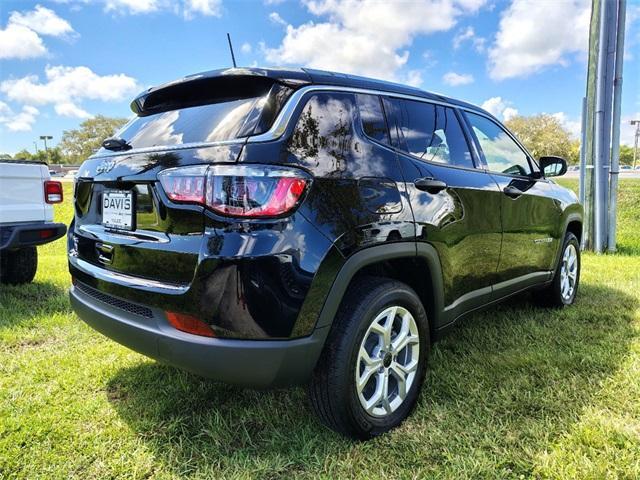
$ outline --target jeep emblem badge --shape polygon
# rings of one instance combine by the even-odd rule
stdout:
[[[110,171],[115,167],[116,163],[116,161],[112,159],[107,159],[109,160],[104,160],[97,168],[96,170],[97,174],[104,173],[106,173]]]

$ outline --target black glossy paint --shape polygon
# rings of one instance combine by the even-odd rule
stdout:
[[[439,293],[430,309],[434,329],[444,327],[466,312],[523,287],[546,281],[553,269],[568,220],[581,221],[581,209],[572,193],[543,178],[517,177],[485,171],[481,153],[459,108],[472,108],[467,104],[403,86],[310,70],[282,71],[237,70],[206,73],[206,75],[264,75],[283,102],[294,88],[317,83],[384,90],[389,98],[395,94],[416,95],[423,101],[448,101],[465,135],[469,158],[463,159],[469,168],[426,161],[404,151],[392,109],[384,102],[389,131],[383,127],[366,135],[361,122],[358,95],[347,91],[308,92],[299,104],[282,137],[262,143],[240,141],[226,145],[102,153],[83,163],[75,191],[75,218],[69,233],[70,272],[75,279],[109,295],[155,308],[190,314],[207,322],[218,337],[246,339],[284,339],[310,336],[324,312],[335,311],[348,282],[360,269],[391,258],[424,258],[426,270],[417,272]],[[177,205],[167,198],[156,178],[166,168],[212,163],[275,164],[299,168],[311,174],[312,182],[295,212],[281,219],[242,220],[219,216],[197,205]],[[101,226],[101,194],[108,188],[133,190],[136,198],[136,230],[128,233],[110,231]],[[283,103],[274,100],[265,107],[272,110],[255,122],[258,133],[265,130]],[[447,185],[439,191],[422,191],[413,183],[420,178],[432,178]],[[137,99],[142,109],[162,88],[145,93]],[[184,89],[199,85],[195,77],[182,80]],[[508,186],[523,193],[512,197],[505,193]],[[322,328],[331,324],[325,317]]]

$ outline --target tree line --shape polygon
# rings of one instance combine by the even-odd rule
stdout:
[[[560,122],[555,116],[547,114],[541,114],[532,116],[517,116],[504,123],[518,138],[536,159],[544,155],[555,155],[565,158],[570,165],[579,164],[580,146],[580,140],[573,138],[571,134]],[[633,147],[625,145],[620,145],[620,165],[633,165]]]
[[[115,118],[98,115],[82,122],[77,129],[65,130],[59,145],[48,148],[48,153],[41,149],[36,154],[24,149],[14,155],[13,158],[20,159],[46,161],[51,164],[80,164],[101,146],[103,140],[111,136],[128,121],[124,118]],[[505,122],[506,126],[512,131],[529,150],[535,158],[545,155],[555,155],[563,157],[572,165],[579,163],[580,140],[574,138],[555,116],[547,114],[541,114],[533,116],[517,116]],[[633,148],[626,145],[620,145],[620,165],[629,165],[633,164]],[[0,154],[0,158],[7,158],[12,156]]]

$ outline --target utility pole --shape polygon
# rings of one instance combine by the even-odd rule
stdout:
[[[586,97],[587,102],[583,120],[583,136],[585,142],[580,153],[584,152],[584,173],[581,177],[580,191],[583,196],[585,214],[584,218],[583,241],[584,247],[600,253],[607,249],[615,251],[616,237],[617,178],[619,159],[620,105],[621,98],[623,47],[625,24],[626,0],[592,0],[592,10],[590,26]]]
[[[631,120],[630,123],[632,125],[636,125],[635,137],[634,144],[633,167],[634,171],[636,167],[636,166],[638,150],[638,139],[640,136],[640,120]]]
[[[38,149],[38,145],[36,141],[33,142],[35,150],[35,154],[37,155],[39,150]]]
[[[41,135],[39,138],[44,141],[45,151],[47,159],[48,161],[49,159],[48,148],[47,144],[47,140],[50,140],[54,137],[47,135]]]
[[[626,0],[619,0],[617,16],[617,28],[611,29],[617,34],[613,42],[615,47],[614,52],[613,105],[611,139],[611,159],[609,185],[609,202],[607,240],[607,250],[611,252],[616,252],[617,216],[617,202],[620,146],[620,128],[623,73],[624,40],[626,9]]]

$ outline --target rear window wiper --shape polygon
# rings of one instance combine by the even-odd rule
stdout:
[[[116,151],[122,151],[131,149],[132,147],[127,141],[121,138],[117,137],[111,137],[106,139],[102,143],[102,147],[109,150]]]

